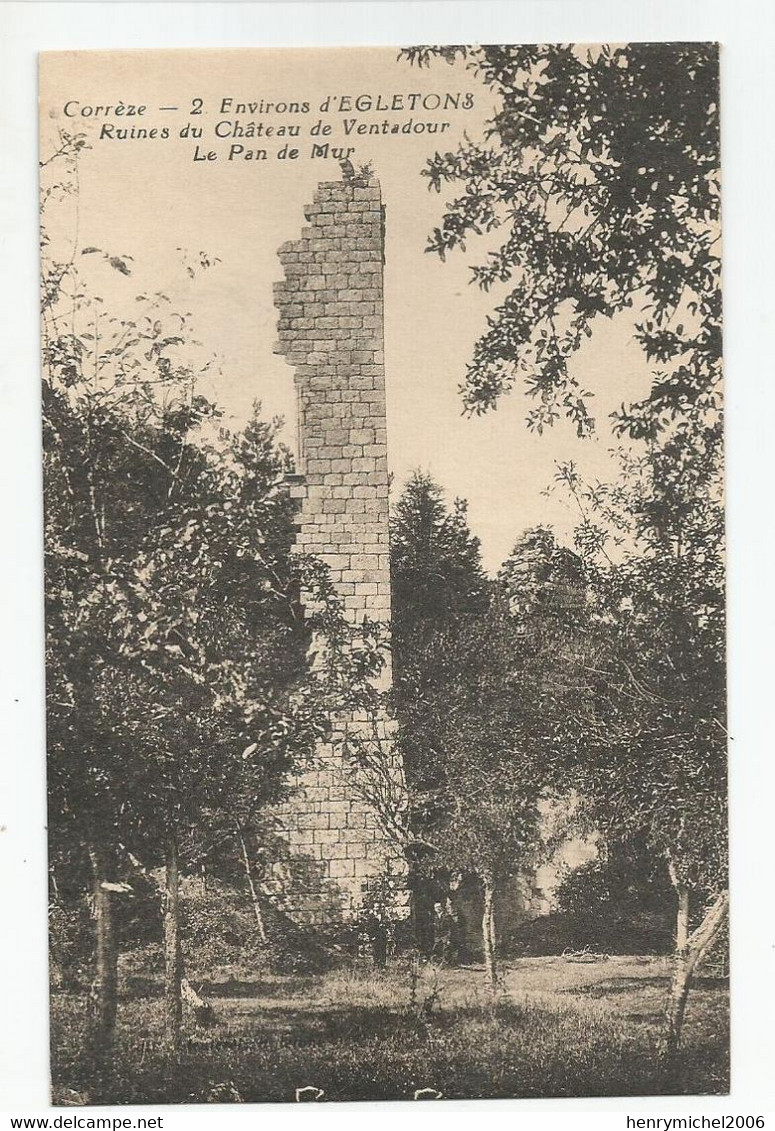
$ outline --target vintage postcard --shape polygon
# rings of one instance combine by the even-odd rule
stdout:
[[[45,501],[52,1096],[56,1104],[221,1103],[719,1094],[729,1090],[718,47],[704,42],[45,53],[40,58],[41,303]]]

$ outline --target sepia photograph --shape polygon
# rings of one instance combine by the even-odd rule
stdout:
[[[718,44],[709,42],[609,42],[381,47],[51,51],[40,54],[40,198],[51,1101],[55,1106],[272,1103],[727,1095],[730,1091],[724,464]]]

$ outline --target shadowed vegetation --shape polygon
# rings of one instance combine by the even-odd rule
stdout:
[[[96,1086],[82,1052],[86,1027],[85,998],[61,994],[54,999],[53,1054],[55,1102],[293,1102],[297,1087],[323,1088],[325,1100],[411,1099],[416,1089],[430,1087],[451,1098],[659,1094],[665,1090],[657,1053],[661,1017],[668,988],[668,967],[662,959],[619,959],[579,966],[556,957],[514,962],[504,971],[500,1001],[491,1005],[482,970],[422,967],[413,989],[408,966],[396,964],[378,978],[370,968],[352,966],[318,977],[251,975],[207,983],[218,1019],[211,1029],[196,1029],[188,1023],[179,1062],[164,1057],[161,994],[120,1003],[115,1064]],[[728,1087],[724,1057],[717,1038],[727,1025],[726,992],[721,981],[700,979],[691,1006],[677,1092],[723,1093]]]

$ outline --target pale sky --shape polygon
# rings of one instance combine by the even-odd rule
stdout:
[[[382,186],[386,212],[385,318],[389,464],[399,487],[416,466],[430,472],[452,497],[468,498],[471,529],[481,540],[485,566],[496,570],[523,528],[539,523],[553,525],[561,536],[569,535],[575,516],[561,496],[543,497],[557,460],[575,459],[584,474],[605,478],[610,473],[608,412],[641,394],[649,375],[628,318],[599,322],[573,363],[585,386],[597,394],[592,406],[600,427],[597,440],[578,441],[571,426],[561,422],[541,438],[528,433],[524,421],[528,405],[521,392],[504,397],[497,411],[476,419],[463,418],[458,390],[475,342],[499,293],[484,294],[468,284],[469,268],[485,251],[475,240],[445,263],[424,251],[427,235],[440,219],[445,194],[430,193],[419,171],[436,148],[453,149],[465,132],[477,138],[495,105],[494,96],[461,66],[438,62],[421,71],[397,60],[393,48],[325,50],[80,53],[44,55],[41,64],[42,157],[60,128],[85,131],[92,148],[83,151],[79,173],[78,244],[134,256],[134,274],[128,279],[95,260],[89,262],[108,306],[129,310],[135,293],[164,289],[178,307],[192,312],[192,323],[206,351],[219,356],[221,377],[206,388],[236,426],[245,419],[254,400],[261,400],[266,414],[295,419],[292,373],[285,360],[273,354],[277,314],[272,301],[272,283],[283,277],[276,250],[283,241],[297,238],[317,183],[341,176],[336,158],[310,157],[315,142],[354,147],[353,163],[371,162]],[[344,119],[364,124],[449,121],[443,134],[343,136]],[[301,125],[299,138],[215,139],[217,122]],[[149,107],[142,116],[66,116],[63,107],[113,106],[120,101]],[[98,139],[102,121],[119,128],[170,128],[171,139]],[[222,262],[191,281],[180,265],[180,247],[217,256]],[[401,110],[339,110],[339,98],[403,99]],[[473,110],[434,110],[435,96],[472,93]],[[268,160],[227,160],[231,144],[267,149]],[[309,113],[262,112],[267,102],[310,102]],[[299,160],[278,160],[274,154],[286,143],[301,150]],[[335,128],[328,139],[308,135],[319,119]],[[429,110],[407,108],[411,94],[430,96]],[[202,141],[177,136],[187,124],[204,128]],[[192,161],[195,145],[218,154],[216,161]],[[61,208],[63,234],[75,231],[72,210]],[[321,116],[317,108],[330,95],[334,109]],[[244,114],[233,112],[237,102],[258,104]],[[203,99],[202,114],[190,116],[194,99]],[[233,103],[221,114],[223,98]]]

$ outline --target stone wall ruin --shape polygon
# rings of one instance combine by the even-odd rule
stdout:
[[[298,500],[296,550],[324,561],[351,624],[367,618],[390,626],[390,592],[387,447],[383,323],[384,214],[379,183],[372,177],[352,175],[342,181],[321,183],[305,213],[308,224],[297,240],[283,244],[278,252],[285,278],[275,285],[275,303],[279,311],[277,351],[293,366],[297,398],[298,471],[290,491]],[[400,874],[406,866],[358,784],[346,747],[350,735],[390,748],[394,722],[385,714],[374,720],[353,712],[333,720],[331,741],[319,746],[314,766],[298,777],[292,800],[283,812],[283,832],[293,856],[309,861],[309,878],[294,898],[293,914],[307,922],[324,922],[353,916],[375,878],[388,869]],[[381,677],[385,685],[392,678],[388,664]],[[400,764],[396,761],[392,772],[400,779]]]

